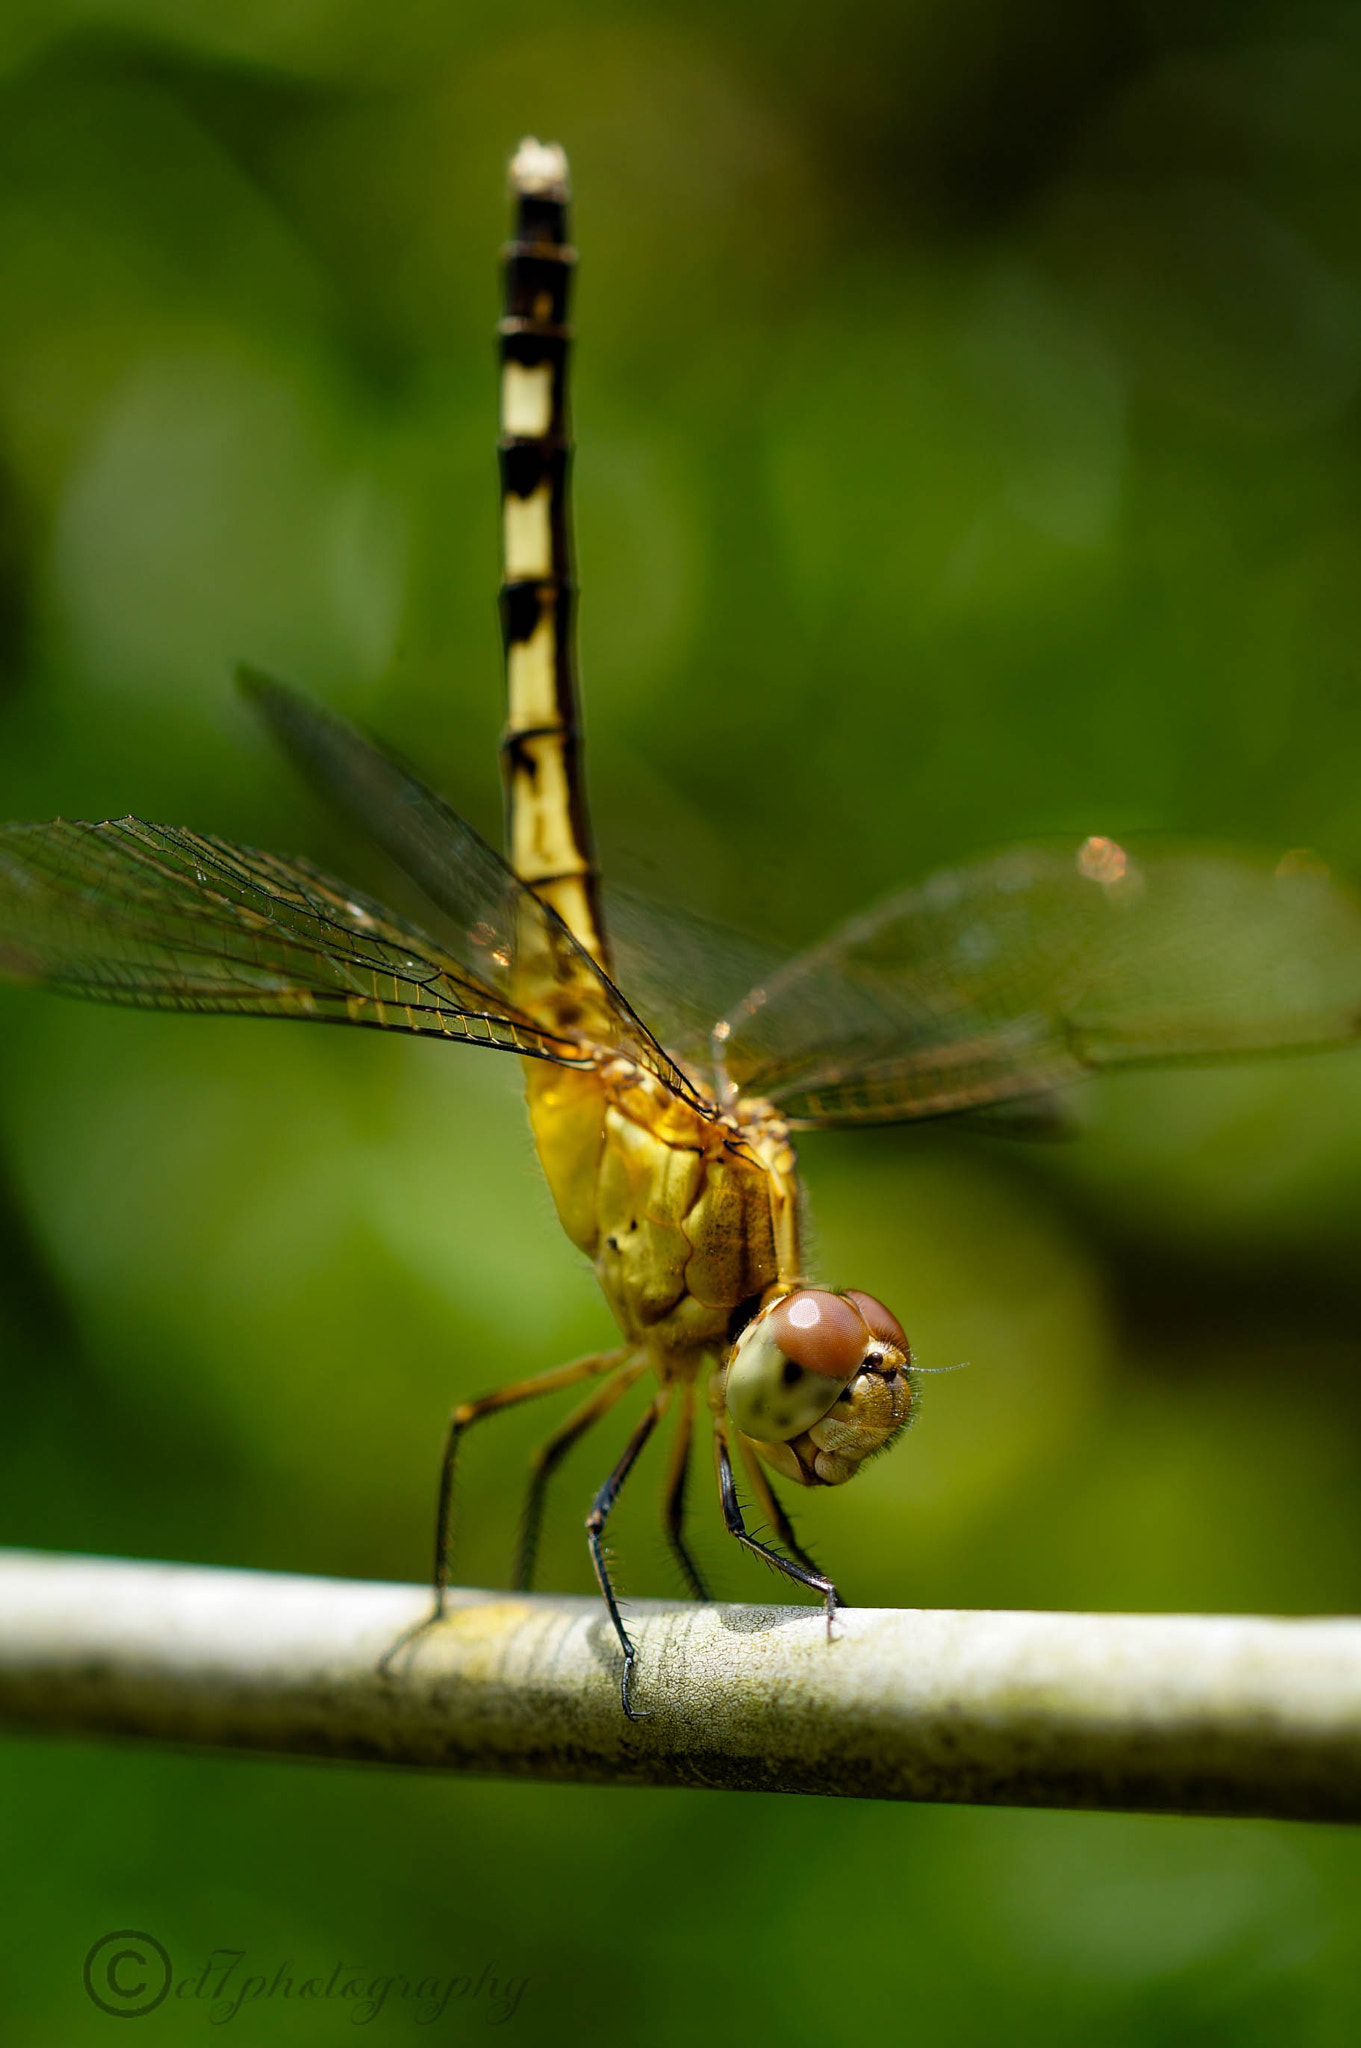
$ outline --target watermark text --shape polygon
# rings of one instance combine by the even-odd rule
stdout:
[[[321,1971],[288,1960],[263,1962],[244,1949],[218,1947],[184,1973],[177,1969],[165,1947],[154,1937],[138,1930],[119,1930],[96,1940],[84,1959],[83,1977],[87,1995],[100,2010],[119,2017],[142,2017],[168,2002],[199,2011],[211,2025],[228,2025],[244,2008],[263,2002],[335,2005],[356,2026],[368,2025],[385,2015],[432,2027],[451,2013],[497,2027],[515,2019],[530,1979],[491,1962],[470,1970],[406,1973],[337,1961]]]

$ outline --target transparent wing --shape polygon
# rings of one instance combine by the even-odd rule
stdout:
[[[136,1007],[297,1018],[438,1035],[573,1065],[589,1063],[589,1052],[542,1029],[415,927],[302,860],[288,860],[129,817],[98,824],[62,821],[0,827],[0,971],[69,993]]]
[[[714,1024],[752,987],[767,980],[788,957],[788,952],[703,916],[660,903],[638,893],[607,883],[604,889],[604,910],[616,969],[634,1007],[671,1052],[708,1077],[712,1072]]]
[[[304,775],[368,833],[441,912],[440,933],[450,954],[516,1010],[560,1038],[569,1035],[625,1053],[681,1094],[691,1094],[689,1083],[610,981],[557,917],[455,811],[401,763],[342,720],[259,672],[245,670],[238,680]]]
[[[735,1088],[769,1098],[798,1125],[849,1125],[939,1116],[1037,1097],[1099,1069],[1341,1045],[1361,1032],[1361,904],[1310,855],[1280,859],[1168,848],[1139,850],[1094,838],[1069,848],[1023,847],[931,878],[852,920],[752,990],[717,1029],[716,1040]]]

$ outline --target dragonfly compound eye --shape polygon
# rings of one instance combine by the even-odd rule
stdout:
[[[733,1350],[726,1383],[726,1405],[737,1427],[756,1441],[787,1442],[807,1430],[835,1404],[860,1367],[871,1342],[862,1312],[841,1296],[819,1289],[802,1289],[785,1296],[746,1327]]]
[[[878,1299],[858,1290],[847,1290],[844,1297],[858,1308],[872,1335],[901,1352],[905,1359],[910,1357],[910,1349],[906,1335],[896,1317]]]

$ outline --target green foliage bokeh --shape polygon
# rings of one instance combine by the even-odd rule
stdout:
[[[1316,849],[1361,875],[1361,41],[1352,7],[997,0],[694,5],[682,14],[594,0],[500,12],[411,0],[4,2],[0,9],[0,816],[160,817],[384,879],[275,761],[228,687],[238,658],[275,668],[386,733],[488,834],[498,820],[494,326],[505,154],[525,131],[563,140],[576,178],[578,519],[590,774],[600,845],[615,876],[795,945],[897,882],[980,848],[1043,832],[1153,830]],[[147,1927],[187,1973],[218,1947],[307,1970],[528,1975],[517,2037],[689,2041],[705,2027],[795,2044],[901,2029],[917,2041],[1341,2043],[1360,2027],[1361,1849],[1327,1830],[466,1784],[15,1743],[0,1781],[11,1866],[26,1879],[0,1936],[0,2001],[8,2040],[103,2039],[79,1960],[107,1927]],[[0,991],[0,1448],[6,1541],[69,1549],[410,1579],[424,1570],[440,1429],[452,1399],[598,1345],[606,1311],[557,1230],[530,1151],[513,1063],[378,1036],[106,1012]],[[805,1142],[822,1272],[891,1301],[933,1377],[912,1439],[801,1525],[853,1599],[872,1603],[1323,1612],[1361,1605],[1361,1065],[1341,1057],[1105,1083],[1073,1144],[1036,1153],[948,1133],[877,1133]],[[469,1451],[459,1528],[461,1574],[496,1584],[507,1567],[524,1456],[545,1418],[508,1418]],[[612,1451],[602,1441],[568,1466],[546,1536],[543,1583],[586,1590],[581,1510]],[[675,1592],[644,1474],[615,1543],[627,1591]],[[259,2040],[332,2039],[348,2015],[272,2000],[237,2015]],[[725,1545],[699,1468],[699,1546],[731,1598],[768,1598],[771,1586]],[[147,2019],[186,2040],[209,2022],[201,2005]],[[790,1938],[811,1891],[822,1941]]]

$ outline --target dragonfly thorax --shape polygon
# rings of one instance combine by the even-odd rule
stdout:
[[[594,1265],[598,1280],[625,1337],[648,1349],[662,1377],[693,1377],[704,1361],[726,1355],[734,1317],[745,1303],[763,1299],[798,1267],[797,1194],[793,1155],[784,1126],[774,1119],[739,1127],[732,1118],[683,1099],[630,1060],[612,1057],[579,1071],[534,1062],[526,1077],[531,1119],[539,1155],[564,1228]]]

